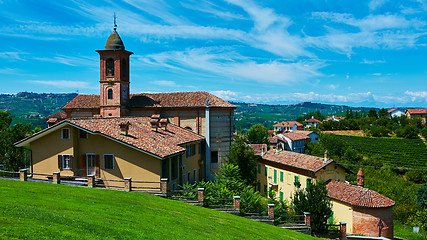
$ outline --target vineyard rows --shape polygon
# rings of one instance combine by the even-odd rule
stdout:
[[[388,138],[378,138],[364,137],[350,136],[336,135],[346,141],[356,150],[362,154],[369,157],[375,157],[383,162],[384,166],[418,168],[427,168],[427,147],[421,139],[410,139]]]

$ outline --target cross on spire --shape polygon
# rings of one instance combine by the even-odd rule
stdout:
[[[117,27],[116,20],[117,18],[115,12],[114,13],[114,29],[115,31]]]

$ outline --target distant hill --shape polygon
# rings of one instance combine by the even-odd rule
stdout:
[[[230,102],[237,106],[234,117],[235,121],[235,126],[237,130],[250,128],[253,124],[260,123],[269,128],[271,128],[275,123],[283,121],[295,120],[299,116],[304,115],[311,112],[318,111],[323,115],[334,115],[343,116],[348,109],[352,109],[354,111],[364,111],[368,112],[370,108],[359,107],[359,108],[352,107],[341,105],[335,105],[316,103],[308,102],[286,105],[277,105],[259,104],[235,102]]]
[[[347,109],[351,109],[354,111],[369,111],[369,108],[357,108],[340,105],[334,105],[308,102],[286,105],[276,105],[230,102],[238,107],[235,111],[235,125],[236,129],[241,129],[250,128],[253,124],[260,123],[270,128],[277,122],[291,120],[295,120],[298,116],[306,114],[310,112],[320,111],[322,115],[343,115]],[[38,126],[43,128],[47,127],[45,118],[49,115],[54,113],[71,100],[78,94],[74,93],[43,93],[21,92],[16,94],[0,94],[0,110],[6,111],[10,111],[13,118],[12,124],[19,122],[28,123],[32,123],[33,127]]]
[[[25,92],[21,92],[16,94],[0,94],[0,110],[7,111],[11,112],[13,119],[12,125],[18,122],[30,123],[34,126],[32,127],[39,126],[43,128],[47,126],[45,117],[58,111],[63,106],[77,95],[76,93],[39,93]]]

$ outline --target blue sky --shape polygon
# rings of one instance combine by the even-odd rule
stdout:
[[[127,50],[135,53],[131,58],[131,93],[146,92],[208,91],[227,100],[261,103],[284,104],[307,101],[358,106],[396,107],[401,106],[427,107],[427,0],[374,0],[370,1],[300,0],[208,0],[168,0],[60,1],[39,1],[0,0],[0,38],[2,45],[0,55],[3,93],[14,93],[22,91],[43,92],[74,92],[94,94],[99,92],[99,55],[94,50],[103,49],[113,27],[113,12],[117,15],[118,30]]]

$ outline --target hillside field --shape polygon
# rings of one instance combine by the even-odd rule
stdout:
[[[366,156],[370,157],[374,156],[383,162],[384,166],[415,168],[427,168],[427,148],[424,142],[420,139],[388,138],[362,137],[354,136],[336,135],[340,138],[346,141],[356,150]]]
[[[295,239],[308,240],[317,238],[225,213],[141,193],[79,187],[32,182],[24,182],[9,180],[0,180],[0,239]]]

